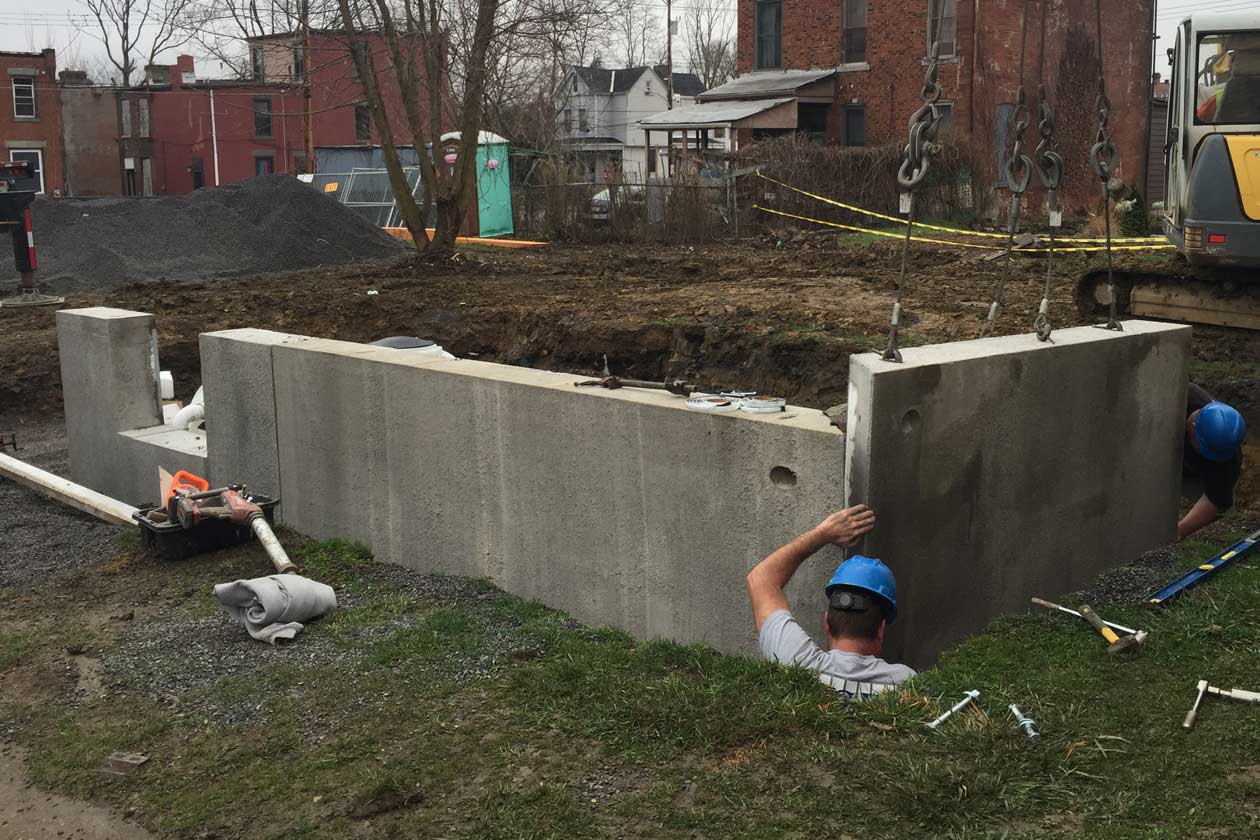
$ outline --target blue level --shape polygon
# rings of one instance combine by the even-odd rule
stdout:
[[[1183,575],[1148,597],[1148,604],[1162,604],[1214,575],[1248,554],[1260,544],[1260,529],[1224,550],[1210,560],[1188,571]]]

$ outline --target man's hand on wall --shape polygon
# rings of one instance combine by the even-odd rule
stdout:
[[[861,504],[833,513],[815,528],[817,535],[826,542],[845,547],[852,545],[864,535],[873,529],[876,519],[875,513],[865,505]]]

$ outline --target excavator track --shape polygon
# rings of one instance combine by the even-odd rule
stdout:
[[[1211,270],[1185,266],[1185,272],[1118,269],[1113,272],[1117,292],[1118,314],[1147,318],[1260,330],[1260,285],[1245,280],[1256,275],[1254,271]],[[1107,318],[1107,270],[1103,268],[1086,271],[1078,280],[1075,301],[1080,316],[1085,320],[1096,322]]]

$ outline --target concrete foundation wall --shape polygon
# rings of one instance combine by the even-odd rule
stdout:
[[[133,505],[159,501],[158,466],[173,473],[184,468],[204,475],[206,447],[203,435],[165,428],[162,419],[158,378],[159,360],[154,317],[149,314],[102,307],[58,311],[56,315],[71,476],[71,480]]]
[[[875,507],[880,521],[861,549],[888,562],[897,575],[900,605],[898,620],[887,635],[888,654],[920,666],[1000,613],[1025,608],[1031,595],[1053,597],[1084,586],[1101,570],[1126,563],[1175,537],[1190,327],[1129,320],[1121,333],[1088,327],[1056,331],[1051,345],[1025,335],[902,350],[903,364],[887,363],[874,354],[851,357],[847,499]]]
[[[646,391],[575,389],[577,377],[472,361],[427,361],[405,351],[244,330],[203,335],[203,362],[213,474],[221,480],[275,481],[283,496],[283,522],[303,534],[363,541],[381,558],[420,570],[488,577],[507,590],[565,610],[586,623],[618,626],[636,635],[706,643],[722,650],[750,652],[755,642],[743,577],[759,559],[836,508],[843,497],[844,439],[820,411],[794,408],[782,415],[706,414],[687,409],[679,397]],[[842,557],[828,549],[801,571],[791,593],[810,629],[820,629],[821,586]],[[271,400],[262,375],[246,388],[230,389],[226,367],[247,361],[252,375],[264,371],[270,355]],[[252,431],[227,454],[240,472],[229,474],[219,460],[220,434],[243,425]],[[227,393],[240,415],[230,424],[217,419]]]

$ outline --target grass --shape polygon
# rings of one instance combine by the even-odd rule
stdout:
[[[1179,728],[1200,677],[1220,686],[1260,689],[1260,567],[1242,563],[1169,607],[1107,609],[1112,620],[1151,629],[1151,639],[1138,658],[1108,658],[1103,640],[1078,621],[1045,613],[1005,617],[954,650],[898,693],[860,705],[841,701],[808,673],[667,642],[637,642],[617,631],[587,629],[546,608],[476,584],[445,600],[420,596],[380,578],[366,550],[328,541],[301,550],[307,572],[355,595],[355,605],[309,627],[298,646],[328,637],[336,650],[357,650],[362,657],[300,666],[283,661],[247,674],[231,674],[172,708],[140,692],[78,705],[61,696],[7,700],[0,713],[30,750],[34,779],[39,785],[127,807],[160,836],[528,838],[623,837],[1089,837],[1108,838],[1254,837],[1260,830],[1260,714],[1247,705],[1209,697],[1189,734]],[[0,671],[15,675],[58,657],[38,634],[0,633]],[[104,781],[94,770],[113,749],[152,755],[147,768],[116,782]],[[933,733],[923,725],[970,688],[981,691],[980,708],[958,715]],[[1039,722],[1043,740],[1031,745],[1017,732],[1005,708],[1013,701]],[[253,718],[225,723],[201,710],[244,704],[258,709]],[[1187,566],[1217,552],[1218,544],[1200,541],[1180,546]],[[97,639],[102,649],[127,641]]]

